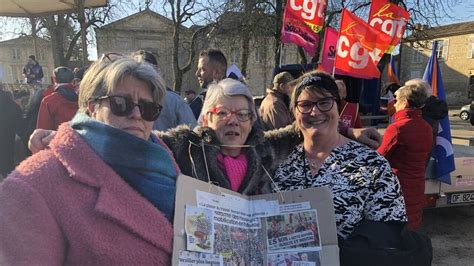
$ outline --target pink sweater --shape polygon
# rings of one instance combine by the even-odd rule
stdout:
[[[0,265],[170,265],[172,249],[172,226],[161,212],[134,190],[107,165],[95,153],[68,124],[63,124],[51,144],[51,149],[40,152],[25,160],[0,186]]]

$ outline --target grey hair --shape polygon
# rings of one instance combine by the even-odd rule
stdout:
[[[428,96],[427,92],[424,86],[418,86],[413,84],[411,85],[406,85],[400,88],[395,92],[395,96],[396,96],[398,100],[407,100],[410,108],[419,108],[423,106]]]
[[[152,91],[152,98],[155,103],[162,104],[166,89],[164,80],[151,64],[137,58],[130,56],[124,56],[114,60],[108,58],[103,56],[103,57],[92,64],[84,76],[80,84],[78,104],[79,106],[79,112],[87,113],[88,103],[99,97],[108,95],[115,91],[118,84],[127,76],[133,77],[148,84]]]
[[[257,114],[255,109],[255,105],[252,94],[247,86],[243,83],[237,80],[231,78],[227,78],[222,80],[218,83],[214,83],[209,86],[207,91],[205,100],[202,107],[201,116],[204,116],[208,114],[209,110],[218,105],[223,98],[227,96],[244,96],[247,100],[249,105],[249,109],[252,114],[252,121],[255,122],[257,118]]]
[[[430,85],[425,81],[421,79],[412,79],[405,82],[405,86],[413,85],[415,86],[424,88],[428,96],[428,97],[432,95],[432,89]]]

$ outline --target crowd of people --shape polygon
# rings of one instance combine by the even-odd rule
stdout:
[[[339,83],[329,74],[315,70],[296,78],[286,71],[276,75],[262,106],[257,110],[251,91],[245,82],[225,77],[227,62],[223,53],[216,49],[208,49],[200,53],[196,75],[200,85],[200,93],[186,92],[188,104],[166,87],[156,58],[145,51],[138,51],[130,55],[104,54],[87,69],[82,78],[75,78],[72,71],[64,67],[55,69],[51,95],[41,93],[37,129],[30,139],[29,148],[34,154],[17,166],[0,185],[0,248],[0,264],[150,264],[167,265],[171,262],[174,208],[177,175],[184,174],[247,195],[326,186],[332,190],[338,236],[343,240],[350,239],[351,234],[364,219],[383,224],[396,224],[401,228],[408,222],[413,229],[421,224],[419,205],[420,190],[418,185],[424,177],[419,174],[427,162],[432,144],[432,129],[421,117],[428,97],[426,84],[421,82],[406,85],[395,92],[397,99],[395,121],[388,129],[380,147],[380,136],[374,128],[354,128],[358,114],[353,112],[350,121],[341,121],[341,113],[348,108]],[[407,174],[403,164],[404,153],[416,150],[417,159],[410,162],[417,169],[416,174]],[[425,139],[423,143],[402,141],[407,136],[411,140],[413,130]]]

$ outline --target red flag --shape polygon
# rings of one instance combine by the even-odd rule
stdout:
[[[406,10],[399,6],[389,2],[388,0],[373,0],[371,6],[369,17],[369,24],[373,27],[384,32],[392,37],[391,43],[386,53],[392,53],[395,47],[400,41],[403,36],[405,29],[407,23],[409,19],[409,14]]]
[[[336,56],[335,65],[336,69],[346,72],[350,76],[368,79],[380,77],[380,72],[377,67],[377,64],[390,44],[392,37],[369,26],[370,25],[347,10],[343,9]]]
[[[284,43],[294,43],[303,48],[308,54],[313,55],[315,54],[319,38],[317,34],[322,28],[324,21],[324,13],[326,5],[326,0],[288,0],[287,5],[285,6],[282,30],[281,33],[281,41]]]
[[[330,74],[333,70],[335,59],[336,54],[337,38],[338,34],[337,30],[336,30],[332,28],[328,27],[325,29],[324,42],[324,43],[321,55],[321,62],[318,67],[322,70]]]

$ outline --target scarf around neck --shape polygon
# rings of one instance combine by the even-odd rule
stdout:
[[[85,114],[81,113],[77,113],[71,121],[71,126],[111,168],[115,171],[132,187],[163,213],[170,222],[173,222],[174,208],[174,204],[176,189],[176,178],[179,171],[173,158],[164,145],[152,134],[148,142],[119,129],[107,125],[91,118]]]

